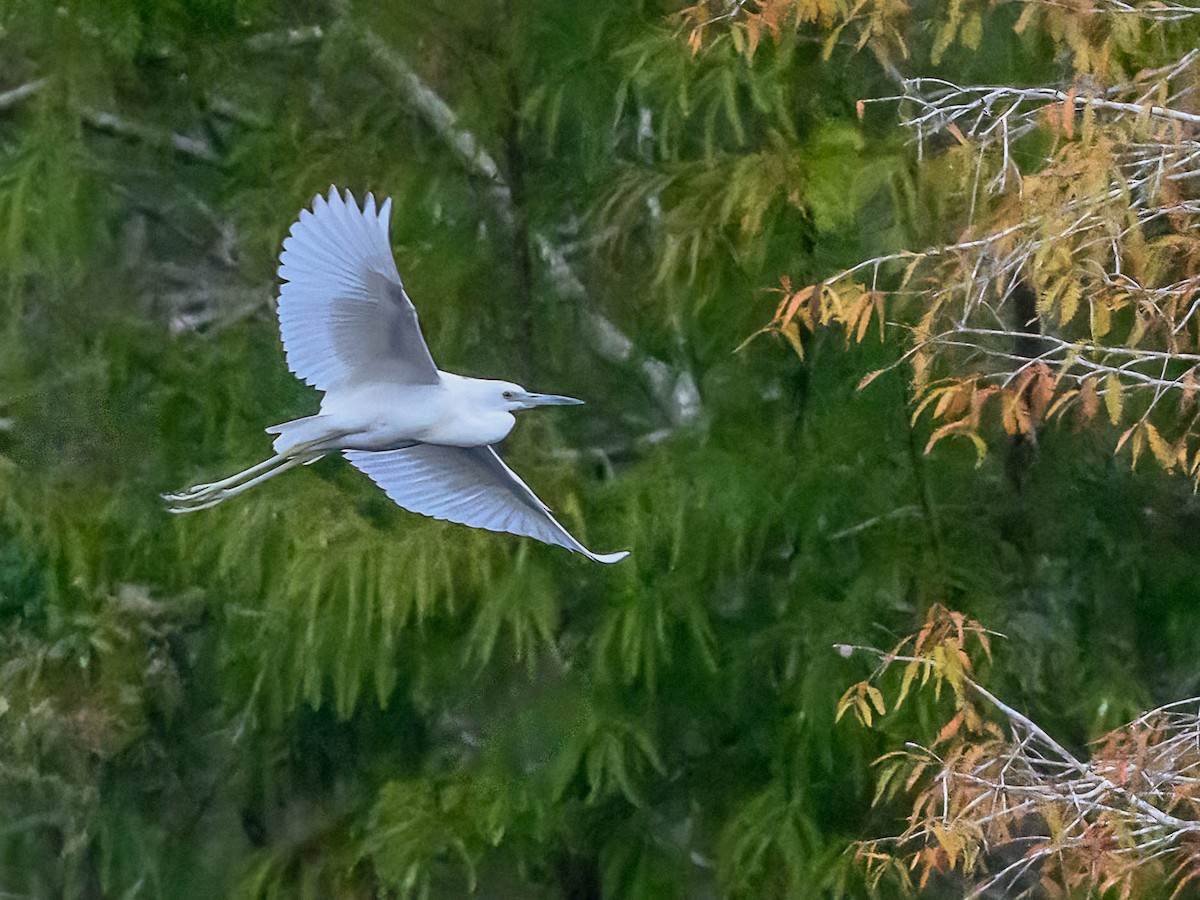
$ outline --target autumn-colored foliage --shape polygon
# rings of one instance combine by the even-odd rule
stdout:
[[[954,211],[945,225],[956,236],[950,242],[868,259],[816,282],[795,287],[788,276],[781,278],[780,303],[766,331],[778,333],[802,356],[806,334],[830,324],[844,328],[847,342],[865,340],[872,320],[907,333],[908,349],[891,369],[905,363],[911,372],[915,420],[928,411],[932,422],[927,451],[949,436],[966,437],[984,458],[990,422],[998,422],[1007,434],[1034,440],[1044,422],[1065,418],[1078,427],[1111,423],[1115,450],[1129,447],[1133,465],[1147,454],[1165,469],[1185,471],[1200,486],[1200,411],[1195,402],[1200,356],[1200,185],[1194,175],[1200,119],[1191,87],[1200,72],[1200,52],[1193,51],[1103,88],[1070,36],[1079,30],[1064,27],[1060,37],[1075,51],[1079,73],[1069,85],[1040,87],[964,86],[933,78],[902,78],[900,94],[884,99],[898,109],[918,148],[927,190]],[[778,22],[776,4],[757,5],[739,27],[753,31],[755,22]],[[1029,2],[1017,28],[1036,15],[1069,15]],[[796,4],[798,21],[826,15]],[[1133,20],[1110,10],[1113,29]],[[872,372],[861,381],[864,387],[882,372]]]
[[[933,877],[960,879],[966,897],[1015,895],[1037,886],[1045,897],[1074,896],[1081,890],[1124,897],[1141,897],[1140,889],[1169,882],[1177,893],[1200,876],[1200,779],[1200,697],[1177,701],[1149,712],[1093,742],[1090,757],[1074,753],[1031,719],[998,698],[975,679],[969,649],[990,655],[989,631],[959,613],[934,606],[920,631],[888,652],[843,646],[843,653],[868,650],[881,660],[871,677],[849,688],[839,706],[839,717],[851,709],[867,728],[880,724],[878,718],[901,707],[915,685],[939,695],[949,685],[952,704],[933,741],[888,753],[876,761],[876,802],[907,797],[908,825],[898,837],[861,842],[856,851],[877,885],[893,878],[908,888],[924,888]],[[888,673],[903,663],[900,682]]]
[[[780,275],[775,315],[759,333],[776,333],[803,360],[822,331],[836,328],[848,345],[899,337],[901,350],[890,364],[862,376],[860,389],[897,370],[908,373],[913,426],[927,423],[926,454],[950,438],[967,438],[981,463],[997,439],[1035,446],[1047,426],[1097,432],[1136,466],[1144,458],[1200,481],[1200,181],[1197,177],[1200,57],[1188,29],[1198,14],[1194,4],[1152,0],[1020,1],[1005,18],[986,0],[920,5],[894,0],[745,0],[692,5],[680,14],[689,49],[699,57],[727,43],[747,59],[801,36],[819,41],[824,59],[843,48],[871,53],[897,86],[890,95],[858,99],[854,112],[867,125],[898,113],[916,155],[916,184],[906,201],[938,216],[926,243],[861,260],[837,271]],[[918,633],[880,656],[875,674],[845,691],[837,711],[873,728],[911,699],[915,684],[953,700],[928,747],[887,753],[877,764],[877,801],[914,791],[908,826],[899,837],[861,844],[859,854],[877,882],[889,872],[911,889],[952,872],[974,893],[1016,894],[1036,885],[1048,896],[1107,891],[1126,897],[1167,880],[1177,892],[1196,877],[1195,742],[1200,726],[1193,700],[1164,706],[1103,737],[1085,759],[988,691],[975,677],[968,644],[988,654],[989,631],[936,604]],[[961,83],[920,73],[961,51],[979,50],[989,29],[1040,37],[1056,60],[1041,85]]]
[[[821,330],[837,328],[848,345],[899,334],[902,350],[891,364],[862,376],[860,389],[897,370],[908,372],[914,425],[927,420],[926,454],[951,436],[970,440],[981,464],[998,436],[1036,447],[1041,430],[1055,423],[1100,433],[1135,466],[1145,457],[1200,484],[1200,178],[1200,111],[1195,94],[1200,56],[1187,30],[1199,10],[1183,2],[1021,2],[1007,21],[993,14],[996,4],[968,0],[922,7],[889,1],[754,0],[731,4],[698,4],[682,13],[690,48],[699,56],[725,40],[749,58],[768,40],[784,44],[797,33],[821,37],[825,57],[844,45],[873,53],[898,87],[890,96],[860,98],[854,107],[860,122],[897,112],[916,152],[916,202],[941,215],[925,246],[878,255],[816,278],[781,274],[775,315],[760,332],[780,335],[802,360]],[[876,763],[876,802],[907,797],[908,825],[898,836],[863,842],[857,852],[877,888],[889,877],[911,892],[951,880],[968,896],[1140,896],[1165,884],[1178,895],[1199,876],[1200,701],[1183,699],[1154,710],[1094,741],[1090,755],[1073,750],[977,681],[969,645],[990,656],[985,627],[936,604],[919,632],[885,652],[871,677],[848,688],[837,709],[876,729],[913,697],[913,687],[930,688],[942,717],[929,741],[883,755]],[[1062,66],[1042,85],[960,83],[909,71],[981,46],[986,28],[1047,36]],[[929,38],[918,50],[911,45],[918,30]]]
[[[901,0],[706,0],[681,11],[689,48],[697,53],[713,35],[726,30],[738,51],[752,56],[765,36],[777,41],[801,26],[811,26],[824,31],[823,52],[828,58],[840,41],[850,41],[857,51],[866,47],[886,65],[909,58],[915,4]],[[1076,72],[1118,79],[1125,72],[1126,55],[1137,51],[1142,42],[1165,24],[1186,19],[1196,11],[1183,0],[1078,0],[1069,3],[1050,0],[1020,0],[1021,11],[1013,26],[1018,33],[1034,28],[1051,36],[1058,47],[1068,53]],[[992,0],[956,0],[919,11],[932,38],[927,52],[936,65],[956,43],[972,51],[981,47],[988,13],[997,5]]]

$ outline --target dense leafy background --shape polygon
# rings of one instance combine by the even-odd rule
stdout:
[[[1200,506],[1187,483],[1113,459],[1110,435],[1055,429],[986,458],[947,443],[924,457],[927,427],[910,428],[902,373],[854,390],[862,374],[896,359],[893,339],[848,347],[835,331],[812,336],[803,360],[770,339],[732,350],[771,316],[778,274],[811,280],[870,255],[938,236],[939,207],[888,111],[858,119],[854,101],[893,90],[879,56],[839,46],[825,59],[819,24],[764,41],[750,59],[725,35],[693,55],[667,4],[539,1],[332,4],[262,0],[3,0],[0,4],[0,91],[37,83],[27,96],[0,98],[0,893],[20,897],[427,896],[562,897],[865,896],[848,844],[896,829],[900,807],[872,807],[870,765],[889,737],[833,718],[837,699],[867,663],[837,655],[834,642],[892,645],[937,601],[956,606],[1006,634],[992,672],[1009,697],[1076,747],[1151,704],[1198,692]],[[228,505],[182,521],[164,514],[157,493],[245,466],[268,453],[262,427],[314,410],[316,397],[285,371],[272,310],[275,256],[296,212],[331,183],[395,198],[392,245],[439,364],[469,375],[515,374],[534,389],[586,396],[587,408],[528,415],[503,449],[573,530],[597,550],[632,548],[630,560],[610,570],[535,543],[444,525],[402,512],[339,459],[294,472]],[[1064,74],[1036,24],[1015,35],[1012,8],[989,10],[980,51],[953,43],[937,64],[960,77],[1031,83]],[[409,65],[499,165],[516,216],[500,213],[491,186],[463,164],[375,52],[382,47]],[[681,426],[636,363],[651,356],[695,378],[703,412]],[[597,357],[580,323],[588,310],[606,314],[638,348],[627,365]],[[572,298],[538,250],[540,238],[562,250],[587,292]],[[889,725],[898,738],[927,739],[936,719],[931,702]]]

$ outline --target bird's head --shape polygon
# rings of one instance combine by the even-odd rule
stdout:
[[[545,405],[582,405],[583,401],[570,397],[560,395],[542,394],[528,391],[519,385],[513,383],[496,381],[491,383],[494,397],[505,411],[512,412],[530,409]]]

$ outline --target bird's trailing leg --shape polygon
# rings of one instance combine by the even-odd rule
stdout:
[[[216,482],[196,485],[181,492],[164,494],[162,498],[168,503],[168,511],[174,513],[192,512],[210,508],[247,490],[295,466],[314,462],[324,455],[324,451],[313,450],[306,446],[294,447],[288,454],[277,454],[262,462]]]
[[[193,499],[232,487],[244,480],[258,475],[282,463],[288,458],[288,454],[276,454],[276,455],[256,465],[216,482],[198,484],[176,493],[168,493],[161,495],[163,499],[172,502]]]

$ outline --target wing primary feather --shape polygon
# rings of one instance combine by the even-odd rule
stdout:
[[[360,209],[351,190],[340,194],[332,184],[327,195],[316,194],[309,209],[302,210],[283,244],[278,274],[282,282],[278,311],[280,327],[289,369],[307,383],[325,391],[366,383],[395,384],[437,384],[441,377],[424,341],[414,309],[403,288],[392,255],[387,229],[390,198],[380,206],[373,194],[367,194]]]
[[[418,444],[410,448],[377,452],[349,450],[342,451],[348,460],[367,475],[396,503],[407,510],[436,518],[494,531],[509,532],[566,548],[600,562],[617,562],[628,553],[595,554],[570,534],[533,493],[502,461],[491,447],[464,448],[425,444]]]

